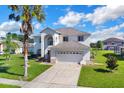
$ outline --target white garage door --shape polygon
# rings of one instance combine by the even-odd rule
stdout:
[[[56,55],[57,60],[60,62],[72,62],[79,63],[82,59],[82,52],[58,52]]]

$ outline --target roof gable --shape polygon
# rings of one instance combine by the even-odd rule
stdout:
[[[54,30],[48,27],[44,29],[39,33],[49,33],[47,34],[55,33],[59,33]]]
[[[105,42],[123,42],[124,40],[117,38],[109,38],[105,40],[103,41]]]

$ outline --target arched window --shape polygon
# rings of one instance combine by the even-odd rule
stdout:
[[[52,37],[48,37],[47,41],[47,45],[53,45],[53,38]]]

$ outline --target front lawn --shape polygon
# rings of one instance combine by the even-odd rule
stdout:
[[[79,86],[87,87],[102,88],[124,88],[124,60],[123,58],[119,58],[118,56],[118,63],[119,65],[118,70],[117,70],[114,72],[112,73],[107,71],[109,70],[106,69],[106,65],[105,63],[106,59],[105,55],[107,55],[109,53],[113,53],[112,51],[108,51],[102,50],[104,51],[98,51],[95,59],[95,62],[100,63],[102,63],[102,65],[96,65],[82,66],[78,83]]]
[[[23,79],[24,67],[24,60],[22,55],[11,55],[11,59],[10,61],[6,61],[5,58],[6,57],[0,56],[0,78],[16,79],[18,80]],[[33,79],[37,76],[42,73],[46,70],[52,66],[50,65],[46,65],[36,62],[34,61],[36,60],[31,59],[29,60],[28,75],[29,75],[27,80],[29,80],[29,81]]]
[[[13,85],[4,84],[0,84],[0,88],[21,88],[19,86]]]

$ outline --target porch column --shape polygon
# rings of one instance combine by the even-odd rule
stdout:
[[[44,57],[44,51],[45,53],[44,49],[44,45],[45,41],[44,43],[45,34],[42,33],[41,36],[41,57]]]

